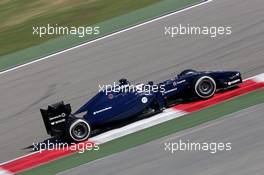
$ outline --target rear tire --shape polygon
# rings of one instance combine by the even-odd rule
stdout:
[[[89,137],[91,132],[91,128],[88,122],[83,119],[82,119],[78,118],[80,119],[75,119],[72,121],[71,122],[68,128],[68,136],[71,141],[77,142],[81,142],[87,140]]]
[[[214,94],[216,90],[216,84],[213,78],[208,76],[203,76],[201,77],[196,81],[195,86],[195,92],[198,97],[205,99],[211,98]]]

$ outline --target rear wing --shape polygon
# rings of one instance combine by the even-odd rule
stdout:
[[[55,104],[49,105],[47,109],[40,109],[40,110],[42,117],[47,133],[52,136],[55,136],[63,134],[67,126],[68,121],[69,117],[71,114],[71,108],[70,104],[64,104],[64,102],[62,101],[60,102]]]

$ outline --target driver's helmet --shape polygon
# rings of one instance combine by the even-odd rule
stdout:
[[[123,78],[119,80],[119,85],[121,86],[126,85],[130,85],[130,83],[127,79]]]

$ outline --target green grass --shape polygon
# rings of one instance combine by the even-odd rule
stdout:
[[[120,138],[106,143],[100,146],[100,150],[94,152],[88,151],[82,154],[77,153],[72,155],[52,162],[48,164],[44,165],[38,167],[19,174],[24,175],[35,174],[42,175],[54,174],[86,163],[109,155],[120,152],[133,147],[143,144],[162,137],[172,134],[179,131],[193,127],[212,120],[222,117],[227,117],[227,115],[235,112],[264,102],[264,89],[256,91],[243,96],[238,97],[232,100],[224,102],[203,110],[178,118],[169,121],[152,127]]]
[[[3,0],[0,4],[0,46],[0,56],[25,48],[33,46],[59,36],[55,36],[41,38],[32,35],[32,26],[45,26],[48,24],[56,24],[64,26],[69,26],[92,25],[108,19],[128,13],[135,10],[162,1],[160,0],[110,0],[76,0],[78,1],[64,0],[57,1],[51,0],[26,0],[22,1],[18,0]]]
[[[109,34],[168,13],[173,12],[205,0],[119,0],[78,0],[74,1],[68,0],[59,0],[55,1],[49,0],[22,0],[1,0],[0,5],[0,71],[35,60],[48,55]],[[70,35],[61,36],[57,35],[51,36],[46,35],[45,37],[40,38],[36,35],[32,35],[33,30],[32,27],[41,26],[47,26],[47,24],[62,26],[73,26],[77,27],[82,26],[100,26],[100,35],[91,35],[81,38],[77,36],[68,36]]]

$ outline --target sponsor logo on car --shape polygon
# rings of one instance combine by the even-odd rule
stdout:
[[[100,110],[93,112],[93,115],[95,115],[102,112],[106,111],[110,109],[112,109],[112,107],[107,107],[105,108],[104,108]]]
[[[148,98],[147,97],[143,97],[141,100],[143,104],[144,102],[144,104],[148,102]]]
[[[62,119],[54,122],[51,122],[51,125],[53,125],[61,123],[66,121],[66,119]]]
[[[62,118],[66,117],[66,115],[67,114],[63,113],[59,115],[54,117],[49,118],[50,121],[55,119]]]
[[[228,85],[232,85],[236,83],[240,82],[240,79],[238,79],[228,82]]]

